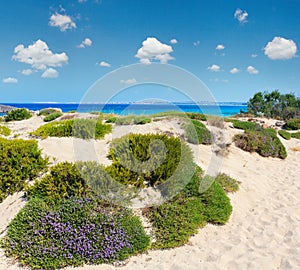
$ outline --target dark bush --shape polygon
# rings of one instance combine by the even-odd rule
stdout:
[[[233,124],[234,128],[246,130],[261,130],[262,128],[259,124],[252,122],[236,120],[237,119],[232,119],[231,121]]]
[[[290,140],[291,138],[291,134],[288,132],[284,130],[279,130],[278,133],[281,137],[287,140]]]
[[[293,138],[300,139],[300,132],[295,132],[297,133],[291,133],[291,137]]]
[[[13,121],[19,121],[31,118],[32,115],[31,114],[27,109],[23,108],[19,109],[15,109],[7,113],[6,117],[5,115],[5,120],[6,122]]]
[[[44,122],[49,122],[54,120],[63,115],[61,112],[54,112],[50,114],[46,116],[45,115]]]
[[[193,144],[211,144],[212,142],[212,136],[210,132],[206,127],[205,125],[200,122],[196,120],[191,120],[191,121],[184,124],[183,123],[183,128],[185,131],[185,136],[188,142],[192,143]]]
[[[57,113],[57,112],[61,113],[61,110],[60,109],[52,108],[46,108],[41,110],[40,110],[38,114],[40,116],[45,116],[49,115],[53,113]]]
[[[102,201],[97,201],[86,198],[72,198],[68,200],[57,201],[38,198],[32,198],[17,215],[9,225],[7,236],[2,241],[2,245],[5,249],[6,255],[12,256],[20,260],[21,264],[25,266],[29,266],[34,269],[60,269],[67,266],[79,266],[85,264],[94,264],[109,263],[123,260],[134,254],[142,252],[146,250],[149,244],[149,238],[145,233],[140,221],[130,210],[116,206],[110,205]]]
[[[6,197],[11,194],[15,192],[23,190],[26,185],[26,180],[30,180],[34,178],[42,171],[46,169],[48,161],[41,157],[41,152],[38,148],[37,142],[33,140],[19,140],[21,139],[8,140],[0,137],[0,202]]]
[[[294,118],[287,121],[286,125],[286,129],[289,130],[296,130],[300,129],[300,117],[296,118]]]
[[[275,129],[262,129],[261,131],[249,130],[245,131],[245,133],[235,135],[234,139],[236,146],[246,151],[251,152],[256,152],[264,157],[277,157],[283,159],[287,157],[286,149],[277,136]]]

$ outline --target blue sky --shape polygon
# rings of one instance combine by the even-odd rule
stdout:
[[[206,84],[217,101],[247,101],[256,91],[271,91],[277,89],[285,93],[294,92],[298,97],[300,93],[300,62],[298,49],[300,45],[300,0],[211,0],[207,1],[201,0],[75,0],[71,1],[3,0],[0,4],[0,26],[2,39],[0,45],[0,102],[42,102],[46,101],[69,102],[80,101],[91,86],[100,78],[121,67],[138,63],[148,65],[154,62],[175,65],[195,75]],[[134,75],[120,79],[120,87],[131,87],[135,90],[123,93],[114,100],[132,101],[145,98],[147,92],[151,98],[162,98],[179,101],[183,96],[165,87],[133,86],[138,82]]]

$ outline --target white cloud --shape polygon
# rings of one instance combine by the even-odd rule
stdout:
[[[139,58],[141,63],[146,64],[150,64],[152,59],[153,60],[157,60],[164,64],[168,62],[169,60],[173,60],[174,58],[169,54],[174,51],[173,50],[171,46],[166,44],[161,43],[161,42],[154,37],[148,37],[144,42],[143,40],[142,46],[137,52],[135,56],[135,57]]]
[[[241,24],[242,22],[242,24],[247,22],[247,19],[248,15],[247,11],[242,11],[242,10],[238,8],[238,10],[237,8],[234,14],[234,18],[236,18]]]
[[[31,69],[24,69],[24,71],[23,69],[21,73],[26,76],[28,76],[32,74],[33,72],[33,70]]]
[[[259,55],[255,54],[251,54],[252,59],[253,58],[255,58]]]
[[[257,69],[252,66],[248,66],[247,69],[248,73],[251,74],[258,74],[259,72]]]
[[[4,83],[12,83],[13,84],[18,83],[18,79],[17,79],[13,77],[9,77],[5,78],[1,81]]]
[[[220,66],[219,66],[215,64],[213,64],[213,65],[207,68],[207,69],[211,71],[216,72],[220,71]]]
[[[133,84],[137,82],[138,81],[134,78],[130,78],[132,79],[122,80],[121,79],[120,83],[125,84],[129,85],[127,84]]]
[[[270,59],[275,60],[283,60],[290,59],[296,56],[297,51],[297,47],[296,43],[292,40],[290,38],[290,40],[280,37],[274,37],[272,41],[267,44],[264,49],[264,52]]]
[[[43,78],[56,78],[58,77],[58,73],[57,70],[56,70],[52,68],[48,68],[48,70],[47,68],[41,76]]]
[[[56,14],[52,14],[50,18],[49,25],[55,27],[59,27],[61,32],[63,32],[69,29],[76,28],[76,24],[75,23],[70,16],[58,14],[59,13],[54,13]]]
[[[224,50],[225,48],[225,46],[221,44],[219,44],[218,46],[217,44],[216,50]]]
[[[91,46],[92,44],[92,40],[88,38],[85,38],[81,43],[81,44],[76,47],[81,48],[85,48],[87,46]]]
[[[79,3],[83,3],[88,1],[87,0],[78,0]]]
[[[198,39],[197,41],[193,42],[194,47],[195,46],[199,46],[200,42]]]
[[[48,46],[45,42],[41,40],[37,40],[36,42],[26,48],[25,48],[23,44],[18,45],[14,50],[14,54],[12,57],[13,60],[31,65],[33,69],[43,70],[49,67],[57,67],[62,65],[68,63],[68,56],[64,53],[57,54],[49,50]]]
[[[99,65],[103,67],[111,67],[111,64],[107,63],[109,62],[101,61]]]
[[[179,42],[175,39],[171,39],[170,42],[172,44],[177,44]]]
[[[240,70],[237,68],[232,68],[230,71],[231,74],[234,74],[239,73]]]

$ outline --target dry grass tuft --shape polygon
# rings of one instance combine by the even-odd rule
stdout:
[[[300,152],[300,147],[295,147],[291,148],[291,150],[298,152]]]

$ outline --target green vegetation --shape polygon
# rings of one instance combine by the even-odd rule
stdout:
[[[54,112],[50,114],[46,116],[45,115],[44,122],[50,122],[54,120],[63,115],[61,112]]]
[[[120,138],[116,139],[112,142],[108,157],[113,161],[112,165],[107,168],[107,172],[115,179],[121,183],[127,185],[132,185],[136,187],[154,186],[162,183],[172,176],[179,165],[180,162],[186,166],[182,168],[182,172],[189,169],[193,159],[191,151],[187,145],[177,138],[170,138],[166,135],[152,134],[143,135],[139,134],[130,134]]]
[[[235,192],[239,190],[239,186],[237,180],[223,173],[221,174],[220,174],[216,177],[216,181],[221,185],[225,192]]]
[[[293,138],[300,139],[300,132],[295,132],[297,133],[291,133],[291,137]]]
[[[107,118],[106,123],[116,123],[116,122],[118,118],[114,116],[111,116]]]
[[[198,229],[204,226],[208,222],[220,224],[226,223],[231,215],[232,209],[229,199],[219,183],[217,181],[213,181],[212,185],[203,194],[198,191],[201,182],[204,178],[202,177],[203,171],[198,167],[189,184],[185,187],[183,191],[170,201],[156,207],[152,207],[144,210],[144,214],[149,218],[152,223],[156,239],[156,242],[153,243],[152,248],[159,249],[165,249],[180,246],[188,242],[189,238],[196,233]]]
[[[297,118],[289,119],[286,124],[286,129],[289,130],[296,130],[300,129],[300,117]]]
[[[288,132],[284,130],[279,130],[278,133],[281,137],[287,140],[290,140],[291,138],[291,134]]]
[[[150,239],[145,233],[140,220],[130,210],[117,206],[108,204],[102,201],[86,198],[74,198],[58,201],[33,197],[17,215],[9,225],[7,236],[1,242],[1,246],[5,248],[6,255],[12,256],[20,260],[21,264],[25,266],[29,266],[34,269],[60,269],[67,266],[79,266],[85,264],[97,264],[114,262],[123,260],[134,254],[145,251],[149,245]]]
[[[57,200],[64,198],[75,197],[84,197],[90,194],[90,190],[88,186],[82,178],[80,173],[75,164],[67,162],[63,162],[58,164],[51,168],[50,173],[46,175],[41,179],[35,181],[34,185],[27,188],[26,191],[26,195],[29,197],[46,197]]]
[[[26,181],[32,179],[38,175],[42,171],[46,169],[48,161],[41,157],[41,152],[38,148],[37,142],[33,140],[23,140],[19,139],[9,140],[2,138],[0,138],[0,183],[0,202],[9,195],[15,192],[23,190],[26,185]]]
[[[46,108],[41,110],[40,110],[38,114],[40,116],[47,116],[54,113],[61,112],[61,110],[54,108]]]
[[[230,119],[229,121],[233,123],[233,127],[238,129],[249,130],[261,130],[261,126],[259,124],[252,122],[245,121],[241,121],[236,119]]]
[[[27,109],[23,108],[19,109],[15,109],[7,113],[6,117],[5,115],[5,120],[6,122],[13,121],[19,121],[31,118],[32,115],[31,114]]]
[[[239,134],[235,135],[234,139],[236,146],[246,151],[251,152],[256,152],[264,157],[277,157],[283,159],[287,157],[286,149],[277,136],[276,130],[272,129],[264,129],[260,130],[246,130],[243,134]]]
[[[185,136],[188,142],[192,143],[193,144],[211,144],[212,142],[212,136],[210,132],[206,127],[205,125],[200,122],[196,120],[190,120],[190,121],[182,125],[185,131]]]
[[[117,124],[118,125],[133,125],[133,124],[137,125],[141,125],[152,122],[151,121],[151,118],[150,118],[146,116],[141,116],[129,115],[127,116],[123,116],[116,118],[115,122],[113,122]],[[111,120],[113,120],[112,118]]]
[[[294,94],[282,94],[277,90],[270,93],[264,92],[265,93],[260,92],[256,93],[248,102],[248,112],[253,114],[256,116],[262,114],[267,117],[283,119],[285,120],[289,119],[294,118],[300,115],[300,98],[296,98]]]
[[[0,135],[9,136],[11,133],[11,131],[8,127],[0,125]]]
[[[62,121],[49,123],[39,127],[36,131],[32,132],[32,136],[33,135],[45,138],[49,136],[56,137],[69,137],[73,136],[77,138],[88,139],[93,139],[91,138],[99,139],[104,138],[105,134],[110,133],[112,129],[111,125],[107,124],[102,124],[100,121],[87,119],[71,119]]]

